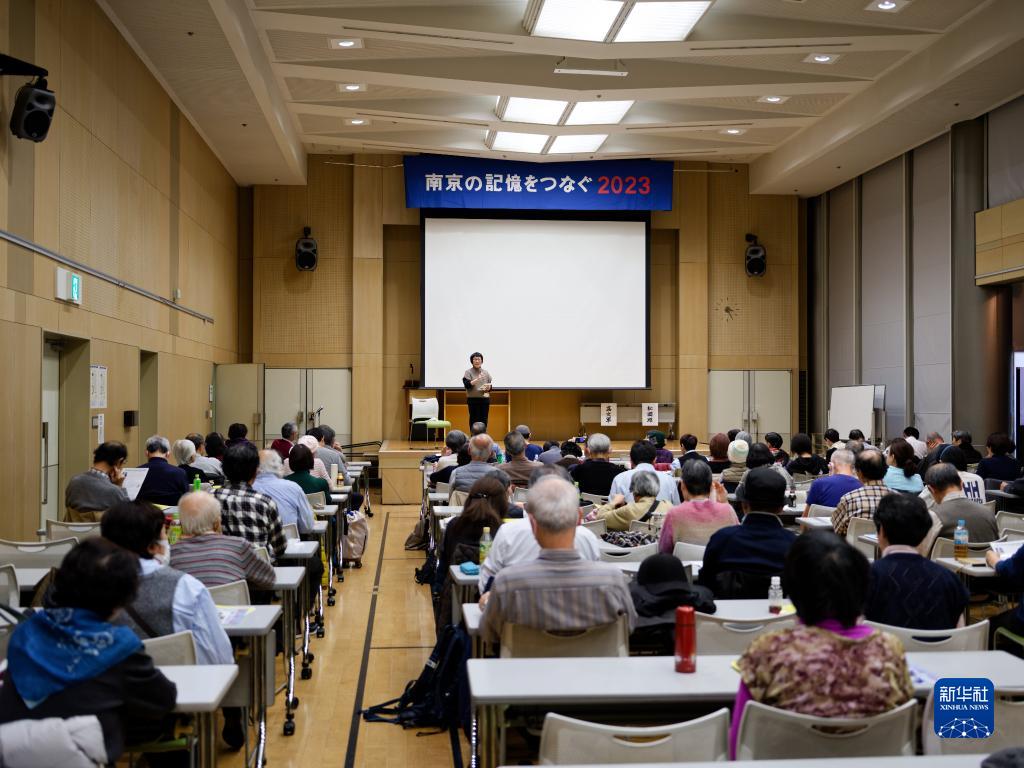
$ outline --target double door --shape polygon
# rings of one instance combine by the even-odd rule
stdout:
[[[708,385],[708,428],[709,436],[718,432],[725,433],[734,428],[748,431],[756,442],[763,442],[764,435],[770,432],[779,432],[787,447],[792,429],[792,381],[791,372],[787,370],[710,370]]]
[[[324,369],[266,368],[264,372],[263,409],[265,416],[265,439],[267,446],[280,435],[281,426],[288,422],[297,423],[301,434],[312,427],[327,423],[337,434],[336,439],[343,445],[351,444],[351,396],[352,378],[350,369]]]

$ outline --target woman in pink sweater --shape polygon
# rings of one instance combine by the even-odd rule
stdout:
[[[671,554],[677,541],[705,546],[712,534],[721,528],[739,524],[734,508],[727,501],[727,493],[721,484],[713,481],[711,467],[704,461],[688,460],[682,468],[682,493],[685,501],[669,511],[664,521],[659,540],[659,552]]]

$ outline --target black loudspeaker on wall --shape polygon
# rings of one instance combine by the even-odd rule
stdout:
[[[747,275],[753,277],[759,277],[764,275],[766,271],[767,261],[767,256],[765,247],[759,244],[756,235],[747,233],[745,237],[748,244],[745,250],[745,270]]]
[[[19,89],[11,112],[10,129],[14,136],[36,142],[42,142],[46,137],[54,115],[56,100],[54,93],[47,88],[47,81],[43,78],[39,78],[34,83],[25,85]]]
[[[296,241],[295,250],[295,261],[297,269],[301,271],[312,271],[316,269],[318,257],[318,248],[317,241],[311,237],[311,227],[304,227],[303,236]]]
[[[136,410],[123,411],[123,426],[126,428],[137,427],[139,424],[139,412]]]

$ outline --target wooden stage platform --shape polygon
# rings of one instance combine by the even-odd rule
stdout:
[[[422,476],[419,463],[427,456],[440,454],[444,447],[443,439],[432,441],[385,440],[379,450],[379,469],[382,486],[382,504],[419,504],[422,497]],[[628,456],[632,441],[612,441],[612,456]]]

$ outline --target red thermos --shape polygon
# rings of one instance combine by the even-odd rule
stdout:
[[[675,655],[675,670],[679,673],[694,673],[696,669],[696,637],[694,608],[690,606],[679,606],[676,610]]]

